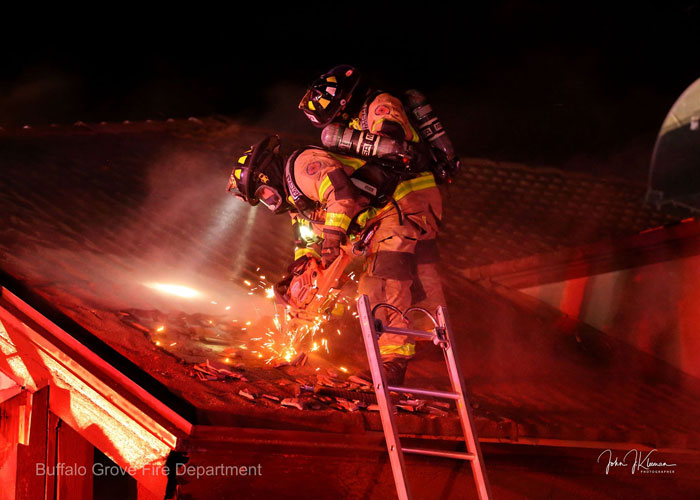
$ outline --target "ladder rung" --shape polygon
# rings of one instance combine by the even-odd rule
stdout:
[[[421,338],[432,340],[435,336],[434,332],[406,329],[384,326],[382,329],[382,333],[387,333],[403,335]]]
[[[474,460],[474,455],[470,453],[458,452],[454,452],[430,449],[416,448],[410,448],[402,447],[403,452],[408,453],[425,455],[457,459],[465,460],[469,461]]]
[[[458,400],[460,397],[459,393],[440,391],[430,390],[410,388],[406,387],[388,386],[387,388],[391,391],[402,393],[409,393],[414,395],[425,396],[454,400]]]

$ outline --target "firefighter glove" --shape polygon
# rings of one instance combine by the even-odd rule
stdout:
[[[334,262],[341,252],[341,245],[344,237],[341,233],[329,232],[324,231],[324,239],[321,252],[322,256],[322,262],[324,267],[327,267]]]

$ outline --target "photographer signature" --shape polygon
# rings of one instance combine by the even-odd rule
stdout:
[[[652,453],[656,452],[656,449],[652,449],[645,456],[637,449],[630,450],[623,456],[621,462],[616,455],[613,457],[612,449],[605,449],[599,456],[597,462],[600,463],[603,456],[607,454],[606,476],[608,474],[611,467],[628,467],[631,465],[631,473],[639,472],[642,473],[652,471],[656,468],[667,467],[674,467],[677,465],[664,462],[655,462],[650,460]],[[626,462],[630,456],[634,461],[630,464]]]

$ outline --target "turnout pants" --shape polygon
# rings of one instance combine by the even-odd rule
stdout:
[[[393,209],[378,221],[379,226],[371,241],[363,275],[359,283],[359,292],[368,296],[372,305],[387,303],[403,311],[413,305],[424,307],[433,313],[438,305],[445,305],[445,300],[437,265],[439,258],[436,241],[440,212],[430,209],[430,203],[423,203],[423,209],[403,210],[401,214]],[[380,352],[384,360],[396,357],[412,357],[415,353],[414,340],[403,335],[383,333],[379,339]],[[400,314],[387,308],[377,310],[377,316],[388,326],[407,327],[406,323]],[[417,319],[412,326],[420,328],[432,328],[431,322],[420,317],[416,312],[409,317]],[[422,191],[411,195],[417,197],[428,193]]]

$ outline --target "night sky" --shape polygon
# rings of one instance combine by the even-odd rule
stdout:
[[[636,176],[645,175],[654,138],[665,115],[679,94],[700,75],[700,1],[638,2],[613,6],[513,1],[489,3],[458,12],[456,3],[433,7],[389,8],[367,3],[334,4],[308,2],[297,7],[241,9],[232,5],[226,10],[167,11],[145,14],[135,7],[111,6],[95,11],[44,13],[40,21],[26,13],[6,17],[0,40],[4,49],[0,71],[0,127],[36,124],[152,119],[223,114],[250,124],[288,132],[315,133],[296,107],[306,85],[322,72],[339,63],[355,64],[372,85],[395,92],[417,87],[429,96],[463,155],[485,157],[599,173]]]

